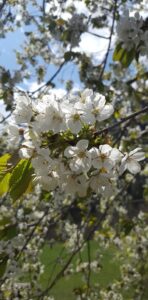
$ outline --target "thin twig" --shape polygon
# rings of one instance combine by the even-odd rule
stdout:
[[[114,3],[113,18],[111,29],[110,35],[109,37],[109,41],[107,50],[104,61],[102,69],[99,77],[99,81],[101,81],[103,76],[104,72],[107,62],[111,46],[112,37],[114,30],[115,18],[117,6],[117,0],[115,0]]]
[[[42,4],[43,16],[47,15],[46,14],[45,7],[46,9],[46,0],[43,0]]]
[[[0,14],[1,14],[4,7],[7,1],[8,0],[3,0],[2,4],[0,6]]]
[[[87,282],[88,294],[89,292],[90,285],[91,273],[91,249],[90,240],[88,240],[87,243],[87,247],[88,261],[88,275]]]
[[[69,258],[68,260],[63,267],[59,272],[51,283],[43,292],[39,294],[36,298],[40,300],[43,299],[40,297],[44,297],[55,285],[60,278],[61,278],[68,267],[77,253],[79,253],[79,252],[90,238],[91,238],[92,235],[104,219],[108,211],[109,207],[110,206],[107,206],[104,213],[100,216],[100,218],[93,227],[88,233],[85,239],[78,248],[77,246],[76,248]]]
[[[0,124],[4,123],[11,115],[11,113],[10,113],[0,121]]]
[[[76,248],[76,249],[71,255],[68,260],[63,267],[59,272],[51,283],[45,290],[35,297],[36,299],[41,300],[42,300],[44,296],[48,293],[63,275],[65,271],[68,267],[77,253],[81,250],[86,243],[88,241],[89,241],[92,236],[92,235],[100,226],[103,220],[105,219],[110,208],[112,208],[112,204],[111,206],[110,203],[108,203],[105,209],[105,210],[97,221],[91,229],[90,232],[89,230],[85,239],[81,244],[80,246]],[[118,198],[123,192],[126,189],[124,188],[123,190],[119,191],[119,193],[115,196],[114,200]]]
[[[18,253],[16,259],[17,257],[17,261],[19,259],[22,253],[23,253],[27,246],[34,234],[36,229],[40,224],[41,222],[48,213],[49,209],[48,209],[38,221],[30,233],[21,249]]]
[[[46,87],[52,84],[52,83],[55,78],[60,72],[64,65],[65,65],[66,61],[64,61],[64,63],[63,61],[57,70],[51,78],[44,84],[32,92],[29,93],[32,94],[32,95],[38,92],[45,87]]]
[[[144,78],[148,78],[148,72],[146,72],[142,74],[138,74],[133,78],[127,81],[126,80],[126,84],[130,84],[129,85],[133,83],[139,79],[141,78],[139,77],[143,78],[146,77]]]
[[[139,115],[147,112],[148,110],[148,106],[144,107],[143,109],[136,112],[124,118],[123,118],[118,122],[117,122],[114,124],[101,130],[95,132],[94,135],[95,136],[99,135],[97,134],[108,133],[106,132],[110,131],[116,127],[117,127],[123,123],[131,119],[133,119]]]
[[[119,133],[117,137],[112,146],[114,147],[117,143],[119,144],[123,135],[124,135],[126,130],[130,124],[130,123],[132,120],[131,118],[124,126]]]
[[[107,39],[107,40],[111,37],[106,37],[92,32],[88,31],[86,32],[88,33],[95,36],[103,39]]]

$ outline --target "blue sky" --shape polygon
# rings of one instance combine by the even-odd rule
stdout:
[[[33,31],[36,29],[35,25],[23,26],[23,28],[19,28],[17,31],[8,33],[5,39],[0,39],[0,65],[8,69],[12,72],[17,69],[17,64],[14,50],[21,50],[21,46],[24,42],[26,38],[24,32],[25,30],[29,31]],[[108,40],[100,39],[99,38],[87,33],[81,34],[81,40],[76,50],[84,52],[93,59],[94,63],[97,64],[102,60],[106,50],[108,44]],[[54,82],[58,88],[64,88],[63,81],[72,80],[75,82],[75,86],[81,88],[82,86],[77,68],[73,63],[68,63],[62,70],[56,78]],[[84,12],[87,16],[89,14],[88,10],[82,1],[75,1],[75,3],[78,13]],[[53,65],[49,65],[48,72],[47,77],[46,75],[45,81],[49,80],[49,78],[56,72],[57,67]],[[33,82],[33,80],[27,82],[27,81],[22,82],[20,86],[28,90],[32,84],[35,85],[35,77]],[[108,29],[106,28],[103,33],[101,28],[101,33],[107,36],[109,33]],[[16,10],[16,17],[19,18],[19,4]],[[31,12],[35,13],[35,8],[29,5],[29,8]],[[96,33],[100,31],[95,29],[93,31]]]
[[[25,38],[24,30],[31,30],[31,31],[35,30],[35,26],[26,26],[22,28],[18,28],[15,32],[7,32],[6,38],[0,39],[0,65],[4,67],[12,73],[19,67],[17,64],[15,53],[15,50],[21,51],[21,47],[24,43],[26,36]],[[98,64],[102,59],[105,53],[108,44],[108,40],[100,39],[94,36],[87,33],[81,35],[80,47],[75,50],[84,52],[93,59],[95,58],[95,64]],[[67,63],[62,69],[53,82],[55,83],[57,89],[64,89],[64,82],[68,80],[73,80],[75,89],[82,89],[83,85],[80,80],[77,66],[73,63]],[[26,79],[21,83],[19,83],[19,87],[28,90],[35,90],[38,86],[35,78],[27,81]],[[50,63],[47,74],[45,78],[45,82],[49,80],[56,71],[58,67]],[[76,1],[77,2],[77,7],[79,12],[85,9],[85,8],[81,6],[80,2]],[[4,106],[1,100],[0,104],[1,112],[5,114]],[[104,34],[107,35],[108,33],[105,28]]]
[[[4,67],[12,72],[17,69],[17,64],[14,50],[21,50],[21,46],[25,40],[24,29],[30,30],[34,30],[33,26],[29,26],[21,28],[14,32],[10,32],[7,34],[5,39],[0,38],[0,65]],[[81,40],[79,44],[80,47],[76,50],[84,52],[89,56],[90,56],[96,65],[102,60],[106,51],[108,44],[108,40],[100,39],[94,36],[87,33],[81,35]],[[75,88],[82,88],[82,84],[80,81],[78,70],[76,66],[72,63],[68,63],[62,70],[59,74],[54,81],[57,88],[61,89],[65,88],[64,87],[63,81],[73,80],[75,84]],[[37,84],[35,78],[30,81],[25,80],[18,86],[24,89],[31,89],[35,88],[36,90]],[[45,79],[46,82],[50,77],[54,74],[57,69],[56,65],[51,64],[48,69],[48,73]],[[86,6],[85,8],[81,1],[75,1],[75,4],[77,4],[77,9],[79,13],[83,12],[87,14]],[[100,33],[108,37],[109,32],[106,27],[103,32],[95,29],[94,32],[99,34]],[[111,60],[112,53],[111,53],[108,60],[108,65]],[[115,38],[112,44],[114,45]]]
[[[21,46],[23,43],[25,39],[23,31],[20,29],[16,30],[18,31],[8,33],[6,38],[2,39],[0,39],[0,65],[4,67],[12,72],[18,68],[15,54],[15,50],[21,50]],[[63,87],[62,79],[63,80],[67,80],[71,79],[75,81],[77,85],[81,85],[78,72],[76,66],[72,63],[68,63],[62,70],[59,75],[58,75],[54,81],[57,87]],[[54,66],[56,65],[51,64],[49,67],[49,74],[47,74],[46,79],[47,80],[55,73],[58,67]],[[26,88],[34,81],[27,82],[26,80],[20,85],[24,88]]]

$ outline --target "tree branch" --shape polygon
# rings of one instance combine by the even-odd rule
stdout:
[[[46,0],[43,0],[42,4],[43,16],[47,15],[46,14],[45,10],[46,4]]]
[[[90,231],[88,231],[88,233],[84,241],[74,250],[69,258],[63,267],[56,276],[51,283],[43,292],[39,294],[39,295],[35,298],[40,300],[44,298],[40,298],[43,297],[44,297],[55,285],[60,278],[61,278],[68,267],[77,253],[79,253],[79,252],[86,243],[90,239],[92,235],[104,219],[106,216],[110,207],[109,205],[108,205],[105,210],[103,214],[101,215],[99,219]]]
[[[2,4],[0,6],[0,14],[1,14],[4,7],[7,1],[8,0],[3,0]]]
[[[95,36],[103,39],[107,39],[107,40],[111,37],[106,37],[92,32],[88,31],[86,32],[88,33]]]
[[[91,249],[90,240],[88,240],[87,243],[87,247],[88,261],[88,271],[87,286],[87,292],[89,293],[90,284],[91,274]]]
[[[6,119],[7,120],[11,115],[11,113],[9,113],[6,117],[2,117],[4,118],[0,121],[0,124],[4,123]]]
[[[61,64],[57,70],[54,74],[55,75],[52,75],[50,79],[44,84],[32,92],[30,92],[32,95],[36,93],[37,92],[38,92],[43,89],[43,88],[48,86],[52,84],[53,81],[60,72],[63,67],[66,63],[66,61],[65,61],[62,63]]]
[[[104,72],[107,62],[110,50],[112,38],[113,32],[114,30],[115,18],[117,6],[117,0],[115,0],[114,3],[113,15],[113,19],[111,28],[111,32],[110,33],[108,46],[104,61],[102,69],[99,77],[99,81],[101,81],[103,76]]]
[[[118,122],[117,122],[114,124],[101,130],[95,132],[94,135],[95,136],[99,135],[97,134],[108,133],[106,132],[110,131],[116,127],[117,127],[123,123],[131,119],[133,119],[139,115],[147,112],[148,110],[148,106],[144,107],[143,109],[136,112],[124,118],[123,118]]]
[[[146,78],[147,80],[148,76],[148,72],[146,72],[142,74],[138,74],[133,78],[127,81],[126,80],[126,84],[130,84],[129,85],[142,78]]]

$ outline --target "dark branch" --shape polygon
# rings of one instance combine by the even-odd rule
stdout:
[[[10,113],[0,121],[0,124],[4,123],[6,119],[7,120],[11,115],[11,113]]]
[[[30,92],[32,95],[36,93],[37,92],[38,92],[43,89],[43,88],[53,84],[53,81],[60,72],[63,67],[64,66],[66,62],[65,61],[62,63],[61,64],[57,70],[51,78],[44,84],[37,89],[32,92]]]
[[[88,31],[86,32],[88,33],[95,36],[103,39],[107,39],[108,41],[109,37],[106,37],[92,32]]]
[[[4,7],[7,1],[8,0],[3,0],[2,4],[0,6],[0,14],[1,14]]]
[[[90,286],[91,272],[91,249],[90,240],[88,240],[87,243],[87,247],[88,261],[88,272],[87,285],[88,293],[89,291]]]
[[[42,5],[43,14],[45,17],[46,12],[45,14],[46,1],[47,0],[43,0]]]
[[[114,124],[99,131],[96,131],[94,134],[94,136],[97,136],[98,134],[107,133],[109,131],[110,131],[116,127],[117,127],[123,123],[131,119],[133,119],[139,115],[147,112],[148,110],[148,106],[144,107],[143,109],[136,112],[124,118],[123,118],[118,122],[117,122]]]
[[[111,46],[112,37],[114,30],[115,18],[117,6],[117,0],[115,0],[114,3],[113,15],[113,19],[111,28],[111,32],[110,33],[108,46],[107,50],[103,64],[103,66],[99,77],[99,81],[101,81],[105,70],[105,66],[106,67],[109,54]]]
[[[70,264],[77,253],[79,253],[79,252],[86,243],[88,241],[89,241],[92,235],[104,219],[106,216],[110,207],[109,205],[108,205],[105,210],[103,214],[100,216],[99,220],[97,220],[96,224],[94,224],[93,228],[89,231],[84,241],[74,250],[69,258],[63,267],[56,276],[48,287],[41,293],[37,296],[37,299],[44,299],[40,297],[42,297],[46,295],[53,287],[63,275],[66,270]]]
[[[142,78],[146,78],[147,80],[148,76],[148,72],[146,72],[142,74],[140,75],[141,74],[137,74],[134,78],[127,81],[126,80],[126,84],[130,84],[129,85]]]

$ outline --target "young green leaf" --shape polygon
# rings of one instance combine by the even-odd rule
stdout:
[[[114,52],[113,55],[113,60],[115,61],[119,61],[122,65],[122,66],[126,68],[130,65],[132,61],[135,57],[135,49],[131,49],[130,51],[125,50],[127,49],[122,48],[122,43],[119,43],[116,47]]]
[[[8,256],[6,256],[3,254],[1,254],[0,257],[0,278],[2,278],[5,273],[7,265]]]
[[[7,165],[9,158],[10,160],[11,155],[8,153],[6,154],[4,154],[4,155],[0,157],[0,178],[3,177],[5,171],[7,171]]]
[[[11,176],[9,185],[10,189],[10,194],[14,201],[15,200],[16,200],[24,194],[27,190],[30,183],[32,179],[33,169],[29,160],[22,159],[17,165],[14,169]]]
[[[10,173],[6,173],[5,175],[2,176],[4,177],[0,176],[0,196],[1,196],[8,192],[9,188],[9,182],[11,175]]]

